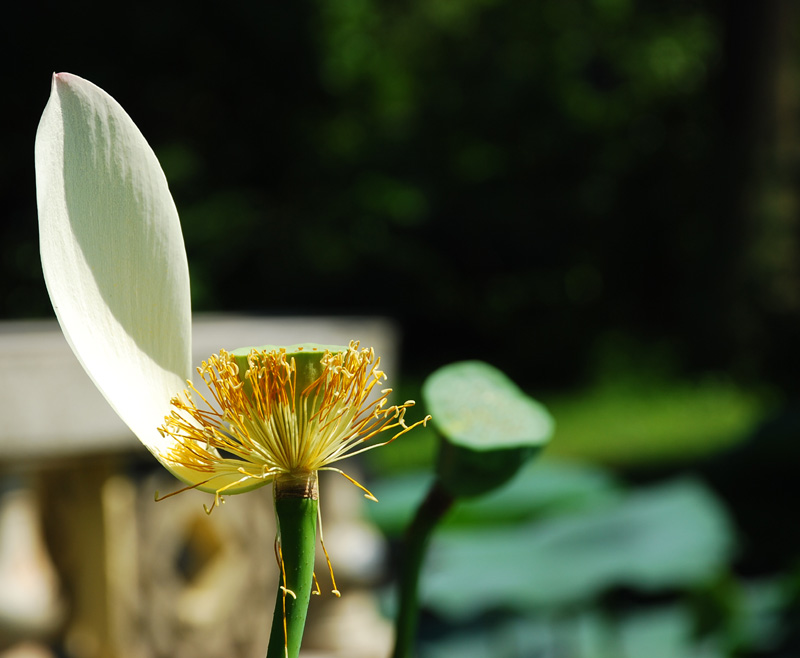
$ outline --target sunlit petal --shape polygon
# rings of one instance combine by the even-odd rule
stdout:
[[[42,264],[48,291],[64,334],[84,368],[117,413],[161,462],[169,445],[157,431],[170,409],[170,401],[191,374],[191,318],[188,268],[178,216],[163,173],[152,149],[120,105],[98,87],[76,76],[62,73],[53,76],[51,95],[38,128],[35,151],[36,176]],[[180,478],[192,484],[201,478],[187,469],[169,467]]]

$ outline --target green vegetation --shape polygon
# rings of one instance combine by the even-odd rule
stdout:
[[[730,382],[710,378],[696,382],[665,382],[658,385],[615,385],[598,386],[579,394],[543,397],[557,422],[557,437],[548,448],[548,455],[589,461],[596,463],[622,467],[645,463],[662,462],[680,463],[707,456],[731,447],[751,433],[763,418],[768,407],[763,396],[741,389]]]

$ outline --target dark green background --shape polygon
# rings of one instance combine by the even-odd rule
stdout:
[[[793,341],[798,327],[796,176],[797,61],[791,3],[603,0],[416,0],[288,3],[174,4],[20,3],[19,16],[0,25],[0,47],[5,51],[0,196],[3,200],[0,318],[51,315],[38,263],[32,148],[36,125],[48,96],[50,72],[61,69],[86,77],[116,97],[137,123],[163,162],[182,220],[190,260],[195,308],[268,314],[383,313],[399,320],[405,335],[405,371],[422,375],[455,358],[484,358],[531,385],[550,388],[582,382],[603,361],[621,350],[635,360],[656,353],[680,372],[723,368],[744,379],[765,378],[794,389],[799,358]]]

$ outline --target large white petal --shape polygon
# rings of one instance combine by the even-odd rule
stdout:
[[[161,437],[157,430],[170,410],[169,399],[183,389],[191,373],[191,318],[188,268],[179,219],[165,177],[153,151],[128,115],[114,99],[92,83],[70,74],[62,73],[53,76],[51,95],[40,122],[36,138],[35,157],[41,257],[46,284],[62,330],[82,365],[119,416],[162,463],[181,479],[193,485],[208,476],[164,462],[170,441]],[[226,483],[222,477],[203,489],[213,490]]]

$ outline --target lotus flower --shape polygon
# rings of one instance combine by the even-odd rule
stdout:
[[[191,316],[188,266],[178,215],[157,158],[137,127],[119,104],[100,88],[72,74],[54,74],[51,95],[37,131],[35,153],[41,256],[46,285],[62,331],[81,364],[113,408],[161,464],[190,487],[214,493],[217,504],[221,494],[239,493],[261,486],[281,476],[314,476],[319,469],[338,470],[329,465],[363,450],[387,443],[414,426],[406,426],[402,417],[411,403],[387,405],[388,390],[369,396],[374,386],[384,378],[374,353],[355,344],[335,349],[314,345],[222,351],[198,367],[210,391],[205,395],[191,386]],[[388,429],[397,429],[394,437],[365,447],[364,442]]]

